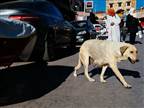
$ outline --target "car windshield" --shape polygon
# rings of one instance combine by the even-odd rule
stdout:
[[[76,21],[72,22],[72,25],[76,27],[77,28],[83,28],[94,29],[94,28],[91,22],[87,21]]]
[[[2,5],[0,6],[3,8],[19,8],[23,9],[25,8],[30,9],[34,9],[35,6],[36,13],[37,12],[41,12],[42,15],[44,13],[50,16],[54,17],[60,20],[64,20],[63,15],[61,13],[53,3],[43,0],[13,0],[11,1],[16,1],[18,2],[13,2],[5,3]]]
[[[57,8],[51,3],[45,3],[45,4],[41,2],[39,3],[37,3],[36,6],[37,10],[41,10],[39,11],[46,13],[51,16],[53,16],[62,20],[64,20],[63,16]]]

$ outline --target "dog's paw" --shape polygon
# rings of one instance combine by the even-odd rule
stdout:
[[[96,80],[94,79],[90,78],[92,79],[87,79],[91,82],[94,82]]]
[[[131,88],[133,87],[129,84],[124,85],[125,88]]]
[[[100,80],[100,82],[104,83],[108,82],[105,80]]]
[[[75,76],[73,77],[77,77],[77,74],[76,73],[72,74]]]

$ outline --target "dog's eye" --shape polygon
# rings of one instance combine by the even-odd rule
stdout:
[[[135,52],[138,53],[138,51]]]
[[[130,53],[133,53],[133,51],[130,51]]]

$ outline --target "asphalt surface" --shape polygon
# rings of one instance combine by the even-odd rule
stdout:
[[[115,76],[110,69],[108,69],[105,76],[108,83],[101,83],[99,80],[100,69],[96,68],[92,66],[89,67],[89,73],[97,82],[88,82],[86,78],[84,77],[83,72],[83,67],[78,72],[79,74],[77,78],[74,78],[73,74],[72,74],[74,66],[77,64],[78,54],[78,48],[73,54],[68,50],[63,49],[57,51],[58,59],[48,63],[48,65],[42,64],[31,63],[23,65],[20,63],[14,63],[11,68],[7,69],[0,70],[0,107],[3,108],[143,108],[144,106],[144,49],[144,39],[139,39],[136,45],[138,49],[139,53],[139,59],[140,61],[135,64],[132,64],[128,61],[119,62],[118,66],[121,72],[125,78],[128,83],[132,85],[132,89],[126,89]]]

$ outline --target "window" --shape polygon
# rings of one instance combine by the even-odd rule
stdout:
[[[122,2],[119,2],[118,5],[118,7],[121,7],[122,6]]]
[[[130,11],[130,9],[125,9],[128,11]]]
[[[109,4],[110,8],[113,8],[113,3],[111,3]]]
[[[131,4],[131,2],[129,0],[127,3],[127,6],[130,6]]]
[[[48,14],[46,15],[52,15],[50,16],[58,17],[62,19],[63,19],[63,15],[61,13],[58,9],[59,8],[55,7],[56,6],[51,3],[45,3],[45,4],[38,2],[35,3],[35,8],[39,11],[46,13]]]

